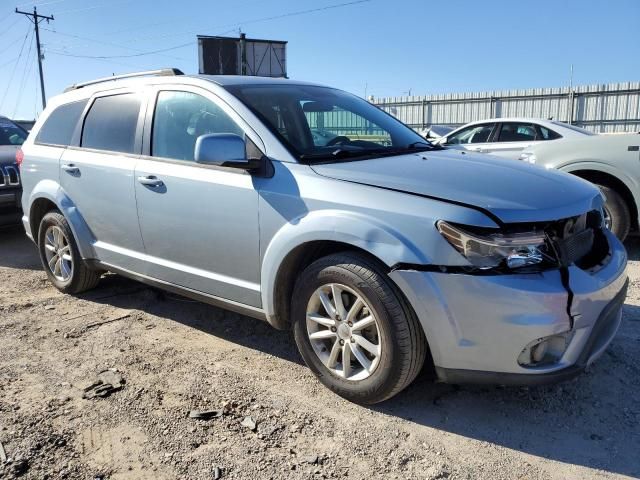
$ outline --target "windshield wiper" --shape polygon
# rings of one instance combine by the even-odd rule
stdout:
[[[353,150],[340,148],[336,148],[336,149],[330,152],[323,153],[319,153],[303,154],[299,157],[303,160],[332,160],[344,158],[352,158],[374,154],[380,153],[381,151],[377,149],[363,150]]]
[[[443,147],[427,141],[418,141],[410,143],[405,147],[408,149],[414,149],[418,148],[419,144],[425,146],[419,148],[424,148],[432,150],[438,150],[443,149]]]
[[[355,150],[351,149],[338,147],[330,152],[320,153],[310,153],[300,155],[300,159],[304,161],[312,161],[316,160],[323,161],[334,161],[342,159],[350,159],[376,157],[390,156],[426,150],[440,149],[440,147],[430,144],[425,141],[417,141],[404,147],[398,148],[389,147],[377,149],[359,149]]]

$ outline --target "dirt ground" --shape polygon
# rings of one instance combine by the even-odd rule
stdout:
[[[539,388],[460,388],[432,383],[425,374],[396,398],[374,407],[362,407],[346,402],[320,385],[302,363],[289,333],[275,331],[265,323],[157,291],[115,275],[107,275],[96,289],[77,298],[60,294],[45,280],[35,248],[18,228],[0,232],[0,478],[145,479],[297,479],[301,478],[402,479],[563,479],[640,477],[640,239],[629,241],[631,286],[620,332],[604,356],[589,371],[569,383]],[[105,368],[118,370],[126,384],[106,398],[83,398],[83,391]],[[210,420],[188,418],[191,410],[219,410]]]

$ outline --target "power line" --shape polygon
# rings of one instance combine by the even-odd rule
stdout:
[[[89,58],[91,59],[86,59],[88,60],[99,61],[97,62],[107,63],[115,65],[126,66],[126,67],[135,68],[139,69],[139,65],[135,65],[133,64],[115,61],[110,60],[106,59],[94,58]],[[60,55],[64,56],[63,54],[57,53],[59,52],[48,50],[48,54],[56,55]]]
[[[140,53],[145,53],[138,49],[134,48],[124,45],[116,44],[86,37],[80,36],[73,34],[66,33],[50,29],[44,28],[42,29],[55,34],[82,40],[113,47],[120,48]],[[188,61],[188,59],[184,58],[167,55],[161,55],[167,58],[170,58],[183,61]]]
[[[220,25],[213,27],[208,27],[212,29],[217,28],[222,28],[234,26],[240,26],[295,16],[297,16],[350,6],[360,4],[371,2],[373,0],[352,0],[352,1],[318,7],[304,10],[294,11],[272,16]],[[131,41],[174,37],[179,36],[190,35],[196,33],[200,33],[201,28],[197,30],[191,30],[180,33],[135,37]]]
[[[21,4],[20,4],[16,7],[37,7],[51,5],[61,3],[68,0],[51,0],[49,1],[40,2],[34,1],[28,2]]]
[[[5,34],[18,24],[19,20],[20,19],[16,19],[10,26],[0,32],[0,36],[4,35]]]
[[[78,58],[101,59],[128,58],[144,56],[157,54],[186,47],[187,46],[192,46],[194,42],[189,42],[187,43],[163,49],[126,55],[119,55],[99,56],[85,55],[65,53],[60,51],[50,50],[53,53],[64,56]]]
[[[12,118],[14,118],[24,90],[25,82],[31,70],[33,63],[29,61],[33,46],[33,36],[29,44],[29,48],[26,55],[25,60],[25,68],[23,72],[22,79],[18,86],[20,86],[13,112]]]
[[[114,5],[125,3],[129,3],[133,0],[119,0],[117,1],[111,1],[107,3],[103,4],[79,8],[70,9],[61,11],[56,13],[56,15],[71,13],[84,12],[84,11],[113,6]]]
[[[2,64],[0,64],[0,68],[4,68],[3,67],[10,64],[19,58],[20,57],[15,57],[11,60],[9,60],[9,61]]]
[[[13,68],[11,75],[0,104],[0,112],[3,106],[11,84],[24,49],[28,37],[31,32],[30,28],[25,35],[20,51]]]
[[[14,41],[7,44],[5,46],[1,51],[0,49],[0,54],[1,54],[8,50],[14,45],[18,43],[21,39],[20,37],[14,40]]]

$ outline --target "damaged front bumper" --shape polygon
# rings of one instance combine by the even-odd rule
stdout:
[[[592,271],[584,270],[575,265],[567,266],[564,279],[560,268],[536,273],[492,274],[472,274],[398,269],[391,272],[390,276],[402,290],[416,311],[427,337],[439,379],[451,383],[538,384],[563,380],[577,374],[602,354],[613,338],[619,326],[628,281],[626,271],[627,256],[624,247],[610,232],[606,231],[609,253],[606,263]],[[540,339],[563,334],[567,339],[566,347],[556,360],[536,365],[522,365],[519,359],[527,346]]]

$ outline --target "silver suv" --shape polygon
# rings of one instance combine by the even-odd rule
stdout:
[[[48,278],[62,292],[76,294],[95,286],[106,270],[267,321],[277,329],[292,329],[302,357],[323,384],[354,402],[375,403],[389,398],[411,383],[426,362],[440,381],[462,383],[536,384],[572,377],[601,354],[618,331],[627,282],[625,249],[603,225],[602,197],[598,188],[574,176],[516,162],[435,147],[388,114],[354,95],[332,88],[287,80],[247,77],[184,76],[172,69],[75,85],[51,101],[22,148],[24,228],[37,244]]]

